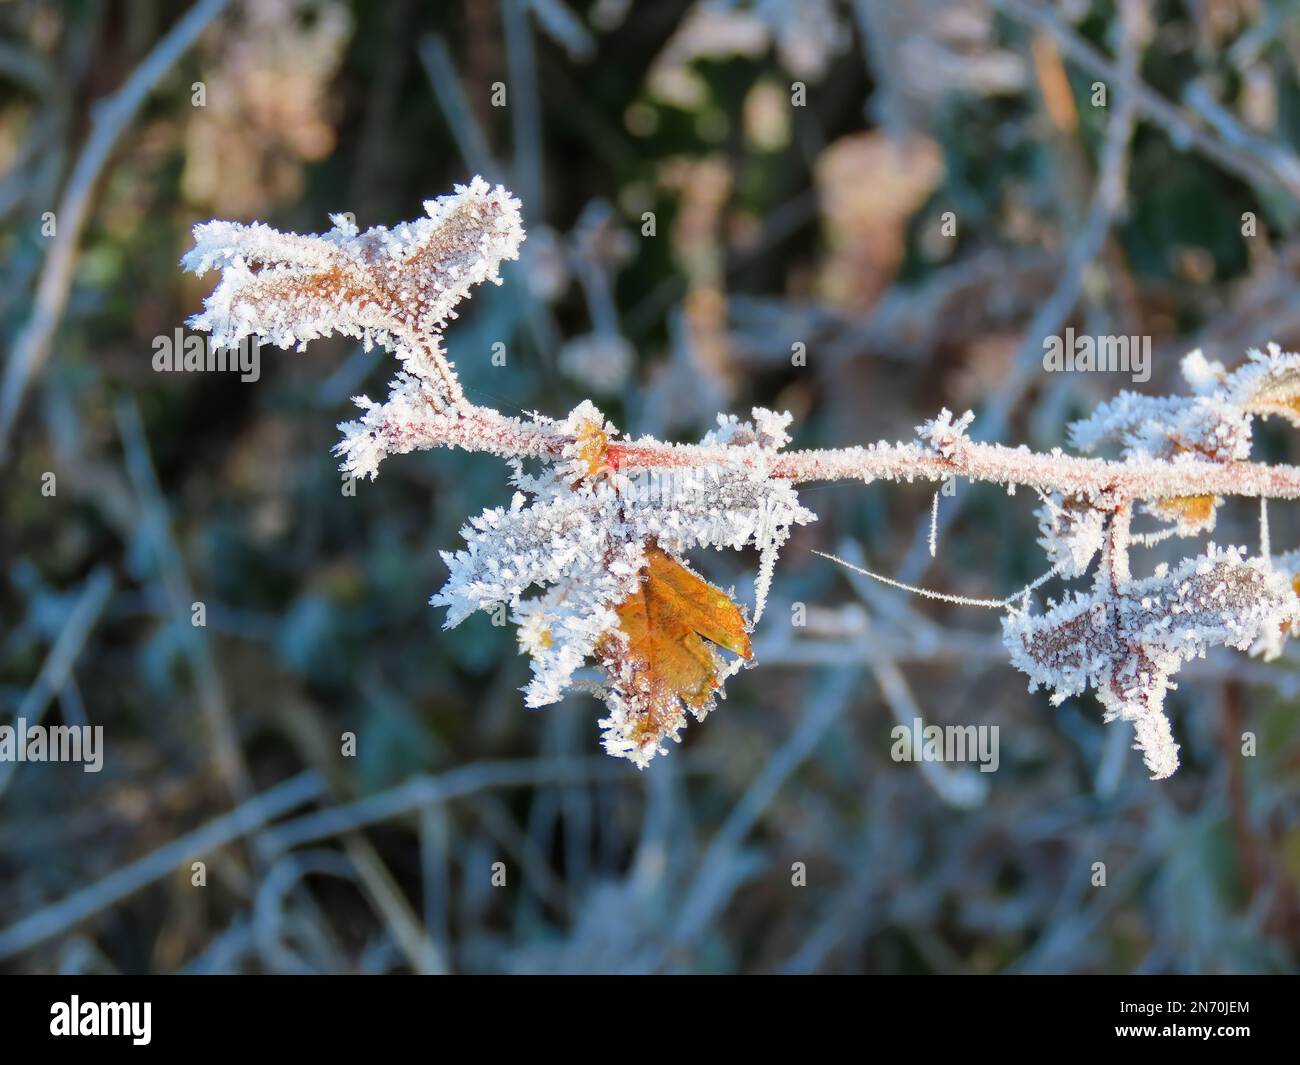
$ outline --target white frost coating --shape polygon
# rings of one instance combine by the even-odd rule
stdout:
[[[492,188],[478,176],[449,195],[424,202],[427,217],[389,229],[381,225],[359,233],[344,215],[333,215],[334,228],[319,236],[280,232],[266,225],[214,221],[194,227],[195,246],[181,259],[184,268],[200,275],[215,267],[223,273],[219,284],[188,324],[211,334],[214,345],[230,346],[251,335],[281,347],[302,349],[308,341],[337,333],[382,346],[398,355],[409,374],[429,380],[430,397],[444,403],[461,400],[460,388],[442,350],[439,333],[472,286],[486,280],[497,283],[500,262],[515,259],[523,237],[519,202],[501,186]]]
[[[1222,391],[1226,401],[1259,416],[1279,415],[1294,425],[1300,425],[1300,407],[1296,406],[1300,398],[1300,354],[1283,352],[1276,343],[1267,345],[1266,351],[1251,350],[1245,363],[1230,374],[1226,375]]]
[[[1264,351],[1251,350],[1244,364],[1229,373],[1220,362],[1209,362],[1198,349],[1184,358],[1180,366],[1194,396],[1154,397],[1125,391],[1070,427],[1072,443],[1081,450],[1090,451],[1107,439],[1121,443],[1125,457],[1176,459],[1181,456],[1190,461],[1226,462],[1250,457],[1252,416],[1278,415],[1300,425],[1300,355],[1284,352],[1274,343]]]
[[[1288,625],[1278,627],[1265,627],[1249,650],[1250,655],[1270,661],[1279,657],[1288,638],[1300,635],[1300,610]],[[1264,559],[1269,568],[1288,584],[1293,591],[1300,592],[1300,550],[1294,550],[1278,555],[1273,555]]]
[[[1123,456],[1132,459],[1175,459],[1183,455],[1190,461],[1218,461],[1241,460],[1249,457],[1251,444],[1250,414],[1225,401],[1220,393],[1196,396],[1155,397],[1124,391],[1113,400],[1099,405],[1092,415],[1071,425],[1070,434],[1073,445],[1086,453],[1109,439],[1121,443]]]
[[[1124,719],[1135,723],[1138,745],[1154,778],[1168,777],[1178,766],[1177,747],[1163,713],[1163,698],[1170,679],[1185,661],[1204,655],[1209,646],[1223,645],[1246,650],[1262,638],[1288,630],[1300,616],[1295,593],[1285,575],[1236,548],[1220,549],[1210,543],[1206,554],[1112,590],[1101,578],[1089,593],[1076,593],[1041,616],[1017,611],[1003,619],[1003,635],[1014,665],[1030,677],[1030,691],[1042,686],[1052,690],[1054,704],[1094,686],[1110,720]]]
[[[787,430],[794,417],[790,412],[777,413],[760,407],[751,409],[752,422],[740,422],[735,415],[718,415],[719,428],[705,435],[701,442],[702,446],[709,447],[720,444],[746,449],[740,454],[753,460],[747,464],[754,475],[762,478],[762,490],[752,501],[758,520],[751,534],[746,530],[732,530],[729,541],[732,547],[754,546],[760,550],[759,570],[755,582],[754,625],[762,618],[779,551],[789,537],[792,525],[813,522],[817,516],[799,504],[796,490],[787,480],[769,477],[769,463],[773,456],[791,441]]]
[[[1067,498],[1058,493],[1043,497],[1043,505],[1035,511],[1039,519],[1040,536],[1038,540],[1059,575],[1067,579],[1082,576],[1102,546],[1106,516],[1100,509],[1090,505],[1086,498],[1073,495]]]
[[[1206,359],[1202,351],[1198,348],[1189,353],[1181,360],[1180,368],[1184,378],[1194,393],[1198,395],[1209,395],[1219,388],[1227,374],[1223,363],[1216,360],[1212,362]]]

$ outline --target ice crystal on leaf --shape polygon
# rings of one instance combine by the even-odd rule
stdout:
[[[361,232],[343,215],[333,215],[334,228],[324,234],[306,236],[278,231],[266,225],[214,221],[194,227],[195,246],[182,258],[182,266],[199,275],[213,268],[221,269],[221,281],[189,325],[212,333],[212,343],[228,347],[251,335],[281,347],[302,349],[308,341],[337,333],[385,346],[401,359],[410,378],[425,382],[430,401],[440,404],[458,401],[462,392],[441,347],[440,331],[473,285],[486,280],[496,281],[499,262],[516,258],[523,236],[517,199],[477,178],[451,195],[424,202],[427,217],[391,228],[377,226]]]
[[[1180,665],[1219,644],[1248,651],[1263,634],[1282,632],[1298,619],[1296,597],[1289,581],[1258,558],[1247,558],[1238,548],[1219,549],[1210,544],[1206,554],[1114,589],[1101,582],[1089,592],[1077,593],[1041,616],[1015,611],[1004,619],[1004,637],[1014,664],[1030,676],[1031,690],[1039,686],[1052,688],[1054,704],[1094,686],[1109,720],[1124,719],[1135,724],[1138,745],[1154,778],[1168,777],[1178,767],[1178,750],[1163,711],[1164,694]]]
[[[1282,352],[1277,344],[1269,344],[1265,351],[1251,350],[1246,362],[1231,374],[1225,374],[1221,388],[1225,401],[1251,414],[1266,417],[1273,415],[1280,416],[1295,426],[1300,426],[1300,355]]]

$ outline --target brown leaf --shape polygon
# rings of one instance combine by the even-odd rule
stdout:
[[[679,728],[684,718],[683,704],[699,716],[706,710],[720,684],[719,675],[724,663],[713,644],[748,659],[753,655],[744,614],[728,596],[656,546],[650,546],[638,589],[617,608],[623,639],[608,638],[597,651],[634,716],[625,726],[626,736],[639,746],[655,744]]]
[[[1222,500],[1211,494],[1205,495],[1181,496],[1158,501],[1148,504],[1147,508],[1153,515],[1177,524],[1181,535],[1193,535],[1212,530],[1215,524],[1216,507]]]

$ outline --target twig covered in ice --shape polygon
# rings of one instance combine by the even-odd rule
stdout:
[[[1178,667],[1218,643],[1273,657],[1300,622],[1291,554],[1270,561],[1266,520],[1261,522],[1261,558],[1215,547],[1142,581],[1131,578],[1129,552],[1171,536],[1193,536],[1213,529],[1217,508],[1227,496],[1300,499],[1300,468],[1249,461],[1255,418],[1276,416],[1300,426],[1300,357],[1271,346],[1232,371],[1194,351],[1182,364],[1191,395],[1160,398],[1124,392],[1070,429],[1076,448],[1115,447],[1118,459],[1039,452],[971,439],[972,415],[941,411],[908,441],[824,450],[787,451],[791,416],[756,408],[747,422],[725,413],[697,445],[622,436],[589,401],[559,419],[536,413],[514,418],[467,401],[441,344],[441,331],[474,284],[498,279],[499,264],[516,258],[522,237],[519,202],[479,178],[426,205],[426,219],[360,233],[342,216],[320,237],[280,233],[266,226],[213,222],[198,227],[184,265],[198,273],[217,267],[222,279],[192,323],[225,345],[250,335],[299,349],[314,338],[338,332],[389,348],[403,363],[383,403],[360,397],[361,418],[341,425],[341,470],[373,479],[386,456],[437,446],[496,454],[511,464],[512,500],[472,518],[462,531],[466,547],[443,555],[450,577],[432,601],[446,608],[449,627],[476,611],[506,611],[533,663],[527,705],[549,705],[577,686],[576,670],[593,660],[605,671],[605,749],[643,767],[692,716],[707,715],[726,678],[752,658],[749,634],[763,613],[779,551],[795,526],[816,520],[798,498],[797,486],[812,481],[942,481],[955,476],[1038,492],[1040,540],[1050,568],[1043,578],[1007,599],[931,598],[1007,610],[1002,633],[1013,663],[1060,700],[1094,686],[1108,718],[1129,720],[1154,777],[1172,774],[1179,759],[1162,700]],[[686,553],[704,547],[760,552],[752,615],[690,569]],[[1029,593],[1050,577],[1082,578],[1096,562],[1092,585],[1038,616],[1029,612]],[[1133,536],[1129,526],[1136,506],[1161,523],[1156,532]],[[937,493],[931,512],[931,550],[937,526]],[[539,472],[525,472],[524,460],[539,460]]]

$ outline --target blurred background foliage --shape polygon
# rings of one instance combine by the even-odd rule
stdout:
[[[1255,344],[1299,344],[1300,5],[1290,0],[956,0],[354,2],[313,0],[96,3],[0,3],[0,317],[9,397],[20,395],[0,501],[0,698],[5,716],[105,727],[104,771],[55,764],[0,767],[0,965],[15,971],[1293,972],[1300,954],[1300,720],[1294,659],[1265,666],[1227,654],[1196,664],[1170,699],[1185,765],[1170,782],[1147,782],[1124,725],[1104,727],[1092,697],[1053,709],[1005,662],[995,615],[917,601],[850,581],[813,547],[955,594],[1007,595],[1043,570],[1029,498],[962,484],[944,504],[938,558],[925,549],[931,489],[896,485],[810,487],[803,496],[822,518],[788,545],[749,670],[714,715],[643,773],[600,755],[594,699],[526,712],[514,633],[481,616],[448,633],[428,604],[466,517],[509,498],[500,461],[444,451],[393,458],[378,481],[345,490],[329,452],[354,393],[380,394],[394,366],[345,340],[314,343],[309,355],[263,350],[260,377],[153,372],[154,338],[171,336],[212,285],[177,269],[193,224],[215,216],[316,232],[343,210],[364,227],[418,216],[420,202],[479,172],[521,196],[529,239],[501,288],[476,293],[447,339],[471,399],[502,409],[562,414],[590,397],[623,429],[686,440],[755,403],[793,411],[798,446],[833,446],[904,437],[942,406],[977,410],[976,434],[1044,449],[1063,444],[1066,423],[1131,383],[1123,374],[1043,374],[1042,337],[1065,330],[1153,338],[1152,393],[1177,389],[1177,358],[1196,345],[1231,365]],[[204,30],[159,76],[91,182],[82,225],[64,213],[77,164],[114,94],[186,14],[208,7]],[[1001,726],[999,771],[891,762],[890,727],[913,719]],[[47,348],[24,389],[15,370],[58,239],[73,253]],[[753,559],[699,558],[709,576],[748,594]],[[1250,543],[1257,512],[1230,506],[1215,539]],[[1270,425],[1259,450],[1293,461],[1290,435]],[[1274,546],[1291,546],[1300,529],[1275,512]]]

